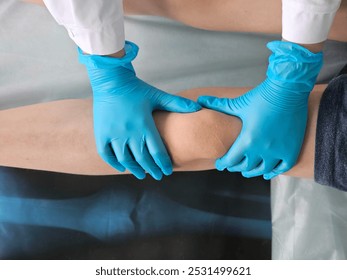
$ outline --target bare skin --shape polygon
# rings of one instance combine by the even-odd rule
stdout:
[[[25,168],[88,175],[107,175],[119,173],[105,163],[98,155],[95,148],[92,123],[92,100],[65,100],[33,105],[0,111],[0,165],[5,166]],[[205,109],[191,114],[181,114],[165,112],[155,112],[154,117],[159,131],[173,160],[175,171],[190,171],[214,169],[215,160],[224,154],[232,144],[241,130],[241,123],[238,118],[209,110]],[[309,107],[309,116],[306,134],[301,153],[296,165],[286,174],[293,176],[312,178],[314,166],[314,147],[316,126],[319,102],[325,85],[317,85],[310,96]],[[248,88],[203,88],[189,90],[178,94],[194,100],[200,95],[207,92],[213,96],[234,98],[245,92]]]
[[[231,1],[225,0],[143,0],[139,1],[133,0],[124,0],[124,10],[127,15],[146,15],[159,16],[169,18],[197,28],[216,31],[243,32],[268,33],[281,34],[282,24],[281,20],[282,16],[282,5],[280,0],[235,0]],[[328,39],[347,42],[347,1],[343,0],[334,20]],[[313,52],[320,52],[323,46],[323,42],[315,44],[301,44],[305,47]],[[27,2],[44,5],[43,0],[23,0]],[[116,57],[124,56],[123,49],[122,51],[109,55]]]
[[[124,6],[126,14],[133,15],[149,15],[166,17],[200,29],[218,31],[268,33],[281,34],[282,28],[282,5],[280,0],[235,0],[231,1],[225,0],[216,0],[212,1],[206,0],[144,0],[140,1],[130,0],[124,0]],[[328,39],[347,42],[347,1],[343,0],[334,20]]]
[[[166,17],[200,29],[219,31],[244,32],[266,33],[281,34],[282,30],[282,4],[280,0],[235,0],[231,1],[223,0],[217,0],[213,1],[205,0],[146,0],[142,1],[124,0],[124,6],[126,14],[133,15],[149,15]],[[347,42],[347,1],[342,1],[340,8],[336,15],[328,37],[328,39]],[[324,41],[316,44],[300,44],[315,54],[323,49]]]

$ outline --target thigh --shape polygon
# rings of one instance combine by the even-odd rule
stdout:
[[[255,32],[280,34],[282,30],[282,0],[184,0],[124,0],[124,6],[126,14],[141,15],[150,15],[166,17],[183,23],[187,25],[202,29],[219,31],[242,32]],[[342,0],[341,6],[337,13],[329,35],[329,39],[347,42],[347,0]]]
[[[124,9],[126,14],[131,15],[150,15],[166,17],[200,29],[220,31],[242,32],[281,33],[282,25],[281,21],[282,13],[282,9],[281,0],[213,0],[215,1],[206,0],[124,0]],[[331,31],[329,35],[329,39],[347,42],[347,0],[343,0],[340,8],[336,15]],[[44,5],[43,0],[23,0],[21,1]]]
[[[259,32],[274,33],[281,33],[281,0],[216,0],[212,1],[206,0],[144,0],[140,1],[134,0],[124,0],[125,10],[128,14],[154,15],[166,17],[182,22],[188,25],[203,29],[221,31]]]

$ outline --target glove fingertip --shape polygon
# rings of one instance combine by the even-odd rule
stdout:
[[[164,110],[169,111],[180,113],[189,113],[198,111],[202,109],[201,105],[196,102],[192,100],[181,97],[176,96],[169,100],[171,102],[162,102],[159,108]]]
[[[162,156],[154,156],[154,159],[156,163],[162,171],[164,175],[168,176],[172,174],[173,173],[173,169],[171,161],[169,157],[161,155]]]
[[[162,173],[160,174],[155,174],[157,175],[151,174],[151,175],[155,180],[160,181],[161,180],[163,176]]]
[[[262,175],[264,176],[262,177],[266,180],[270,180],[279,175],[277,174],[272,172],[270,173]]]
[[[225,165],[224,167],[224,163],[223,165],[220,159],[218,159],[217,161],[216,159],[215,166],[218,171],[223,171],[226,167]]]
[[[116,166],[118,167],[114,166],[114,168],[118,170],[120,172],[125,172],[126,168],[122,166]]]
[[[202,109],[202,106],[200,104],[193,101],[191,101],[189,100],[188,106],[187,110],[188,108],[189,112],[196,112]]]
[[[137,173],[135,174],[134,172],[133,174],[137,179],[142,180],[146,178],[146,174],[144,173],[145,174],[139,173],[141,174]]]
[[[112,155],[112,157],[101,155],[101,157],[104,161],[105,162],[113,168],[120,172],[124,172],[126,169],[123,165],[118,162]]]
[[[197,100],[197,101],[201,106],[206,107],[211,106],[214,101],[217,98],[213,96],[199,96]]]
[[[162,167],[163,174],[167,176],[171,175],[173,172],[173,168],[171,162],[171,161],[164,163]]]
[[[126,169],[125,167],[118,163],[116,163],[106,159],[105,162],[111,166],[113,168],[120,172],[124,172]]]
[[[241,171],[233,167],[230,167],[226,169],[230,172],[239,172]]]
[[[169,169],[163,169],[163,171],[164,175],[168,176],[172,175],[173,171],[172,167],[171,169],[167,168]]]

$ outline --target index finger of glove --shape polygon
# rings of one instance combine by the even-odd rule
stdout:
[[[227,114],[232,115],[238,116],[238,113],[239,109],[237,105],[236,99],[224,98],[218,98],[214,96],[200,96],[197,101],[200,105],[206,108],[220,112]]]
[[[172,112],[183,113],[189,113],[198,111],[202,108],[201,107],[198,103],[186,98],[179,96],[177,96],[160,91],[160,94],[158,94],[158,97],[156,109],[158,109]]]

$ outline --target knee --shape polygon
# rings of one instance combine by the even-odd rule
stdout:
[[[241,129],[241,122],[236,118],[214,111],[204,109],[198,112],[190,114],[169,114],[172,119],[170,122],[170,131],[164,134],[164,139],[166,142],[172,158],[177,167],[189,162],[209,160],[214,160],[225,154],[228,150]]]

